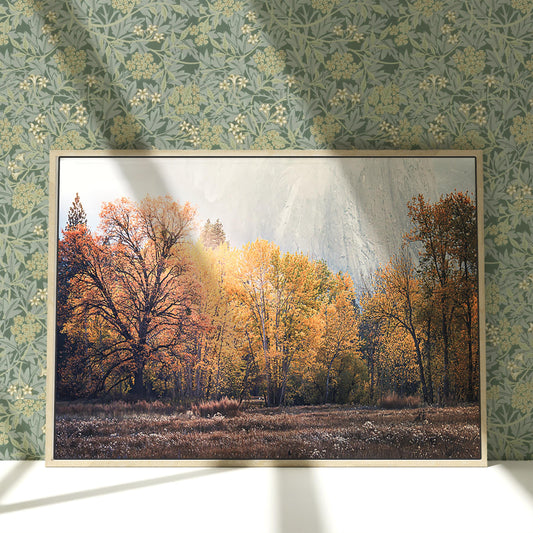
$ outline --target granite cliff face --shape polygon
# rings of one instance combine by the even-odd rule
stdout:
[[[376,160],[362,161],[361,168],[339,169],[324,185],[322,193],[307,199],[305,192],[305,179],[293,184],[293,189],[298,188],[286,202],[281,211],[280,222],[275,229],[275,240],[283,249],[296,250],[300,243],[311,243],[311,248],[307,250],[312,258],[325,258],[331,270],[348,272],[359,286],[379,265],[388,262],[392,255],[400,250],[403,235],[411,229],[407,213],[407,202],[420,192],[430,199],[436,198],[435,179],[430,168],[424,165],[424,161],[416,162],[405,160]],[[298,200],[299,196],[305,198],[304,202]]]
[[[333,160],[284,160],[257,159],[247,179],[237,178],[220,181],[220,186],[210,191],[213,201],[217,206],[231,245],[238,246],[258,238],[274,241],[283,251],[304,252],[314,259],[324,259],[332,271],[344,271],[349,273],[357,286],[361,286],[380,264],[385,264],[400,248],[403,235],[411,229],[407,213],[407,203],[420,192],[430,201],[438,198],[435,175],[428,159],[380,158]]]

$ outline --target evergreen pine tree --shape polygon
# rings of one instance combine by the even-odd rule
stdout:
[[[212,224],[208,218],[201,232],[200,237],[200,241],[207,247],[211,247],[210,244],[210,238],[212,230]]]
[[[226,241],[226,235],[223,228],[222,224],[218,218],[212,228],[213,234],[213,238],[215,242],[215,246],[218,246],[222,244]]]
[[[87,219],[86,214],[81,203],[78,192],[76,194],[75,199],[73,203],[68,212],[67,225],[66,229],[69,230],[76,228],[79,225],[87,226]]]
[[[210,219],[207,220],[201,232],[200,239],[204,246],[213,249],[226,242],[226,236],[222,224],[218,218],[215,223],[211,223]]]

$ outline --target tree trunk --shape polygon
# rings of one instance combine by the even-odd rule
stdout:
[[[417,362],[419,369],[420,377],[422,388],[424,400],[425,403],[430,403],[428,393],[423,365],[421,349],[420,348],[420,344],[415,332],[414,331],[411,333],[415,344],[415,349],[417,358]]]
[[[376,348],[373,344],[369,354],[370,376],[370,398],[371,402],[374,402],[375,398],[376,374],[376,367],[375,360]]]
[[[130,392],[131,397],[137,400],[142,400],[147,399],[147,390],[144,383],[144,363],[142,355],[135,354],[135,359],[136,367],[134,377],[134,383],[132,388]]]
[[[430,403],[434,403],[434,396],[432,375],[431,364],[431,315],[428,320],[427,335],[426,351],[427,367],[427,380],[428,392]]]
[[[329,392],[329,383],[330,379],[331,363],[328,367],[326,381],[326,387],[324,400],[324,404],[327,404],[328,400]]]
[[[270,363],[269,350],[269,344],[268,339],[266,333],[265,320],[261,312],[260,314],[261,324],[261,332],[263,352],[264,357],[265,371],[266,376],[267,380],[267,406],[272,406],[273,399],[275,400],[272,382]]]
[[[441,301],[443,307],[442,310],[442,326],[441,330],[443,341],[443,347],[444,351],[443,358],[444,365],[443,372],[444,370],[443,385],[443,393],[444,403],[448,403],[450,392],[449,364],[449,349],[448,328],[445,308],[444,307],[444,297]]]
[[[202,341],[200,340],[197,345],[197,363],[195,371],[195,380],[194,378],[195,385],[194,390],[195,388],[194,396],[196,400],[200,399],[203,393],[204,388],[203,384],[204,380],[204,374],[203,365],[204,351],[202,348]]]
[[[413,321],[413,308],[411,300],[411,296],[409,290],[409,281],[407,284],[407,293],[408,315],[408,325],[407,329],[410,334],[411,335],[415,345],[415,349],[420,376],[424,400],[425,403],[429,403],[429,401],[425,377],[421,350],[420,348],[420,344]]]
[[[327,404],[329,395],[329,388],[331,369],[335,360],[336,360],[339,355],[339,350],[338,348],[335,354],[329,363],[327,373],[326,382],[326,386],[324,404]]]
[[[287,358],[289,359],[284,360],[282,365],[283,379],[282,384],[279,401],[279,405],[282,405],[284,401],[286,390],[286,385],[287,383],[289,370],[292,358],[293,357]]]
[[[467,399],[470,401],[474,401],[475,398],[473,380],[473,370],[474,366],[473,359],[473,349],[472,328],[472,324],[469,315],[469,319],[467,322],[468,348],[468,357],[469,355],[468,364],[468,386]]]

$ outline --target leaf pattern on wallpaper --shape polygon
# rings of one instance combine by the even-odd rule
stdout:
[[[533,458],[533,237],[532,153],[533,135],[533,2],[529,0],[415,0],[411,1],[279,0],[184,0],[180,2],[136,0],[9,0],[0,5],[0,109],[0,288],[2,311],[0,357],[0,458],[41,458],[44,450],[44,424],[46,348],[46,259],[48,154],[50,149],[123,148],[190,149],[447,148],[484,149],[489,456],[494,459]]]

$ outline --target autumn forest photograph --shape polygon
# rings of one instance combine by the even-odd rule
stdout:
[[[59,155],[56,160],[56,226],[53,365],[53,422],[53,460],[204,460],[300,462],[322,461],[480,460],[482,456],[482,373],[484,353],[480,336],[477,190],[480,178],[473,153],[446,155],[361,156],[307,153],[164,155]]]

